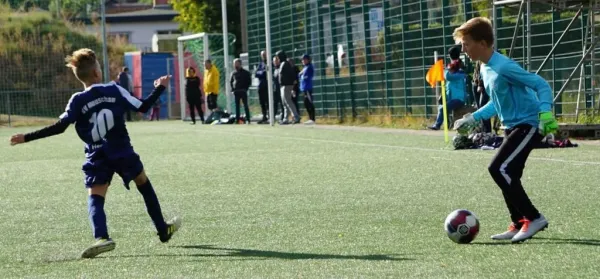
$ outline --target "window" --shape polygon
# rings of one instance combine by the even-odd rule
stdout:
[[[179,30],[159,30],[155,32],[160,35],[175,34],[179,34],[183,33]]]
[[[130,38],[131,32],[112,32],[108,34],[109,39],[110,38],[123,40],[128,43],[132,42],[130,40]]]

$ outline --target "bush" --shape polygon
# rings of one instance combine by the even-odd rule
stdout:
[[[0,91],[31,90],[39,89],[52,90],[80,88],[80,83],[76,81],[71,72],[65,66],[64,60],[65,56],[77,49],[85,47],[93,49],[102,61],[102,42],[95,36],[85,33],[81,27],[52,18],[48,12],[34,12],[24,13],[6,12],[6,7],[1,7],[0,12],[0,66],[0,75],[4,80],[0,86]],[[135,47],[130,46],[116,40],[111,40],[108,45],[109,57],[111,64],[109,77],[115,76],[123,62],[123,52],[135,50]]]
[[[11,93],[13,112],[25,115],[49,116],[61,111],[72,93],[82,88],[81,83],[77,81],[72,73],[65,65],[65,56],[80,48],[89,48],[94,50],[102,62],[102,43],[100,39],[85,32],[83,26],[79,26],[54,18],[47,12],[30,12],[24,13],[11,11],[7,6],[0,5],[0,66],[0,79],[0,101]],[[122,66],[124,52],[136,49],[118,40],[111,40],[108,46],[110,69],[109,78],[114,79]],[[5,110],[4,105],[0,110]]]

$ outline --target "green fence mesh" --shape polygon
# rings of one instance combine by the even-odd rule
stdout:
[[[437,113],[435,90],[425,83],[425,73],[434,62],[434,50],[443,56],[454,43],[452,33],[455,28],[469,18],[483,16],[491,18],[492,8],[489,0],[355,0],[351,1],[331,0],[269,0],[272,47],[272,51],[283,50],[295,58],[298,65],[303,53],[311,53],[316,70],[315,83],[315,94],[317,113],[322,117],[335,117],[342,118],[366,114],[402,116],[408,115],[430,117]],[[526,52],[526,42],[521,23],[512,57],[532,72],[536,71],[576,12],[570,11],[556,11],[543,4],[536,4],[532,6],[531,27],[531,65],[524,65]],[[557,94],[581,57],[588,17],[586,12],[572,26],[541,73]],[[594,62],[585,62],[584,67],[586,78],[579,79],[580,73],[578,69],[574,79],[557,101],[555,111],[559,116],[568,117],[575,114],[577,94],[581,92],[581,108],[594,108],[593,104],[599,100],[597,90],[592,90],[592,80],[589,75]],[[260,58],[260,51],[265,49],[264,0],[247,0],[248,28],[248,52],[250,65],[256,65]],[[498,50],[507,55],[511,44],[519,5],[497,7]],[[470,73],[473,68],[467,60]],[[598,72],[598,65],[593,68]]]

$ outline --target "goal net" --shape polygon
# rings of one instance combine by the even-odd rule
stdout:
[[[232,70],[233,56],[230,54],[233,53],[234,44],[236,40],[235,35],[231,34],[228,35],[229,55],[224,54],[223,34],[217,34],[200,33],[191,35],[178,37],[178,51],[177,56],[174,60],[175,66],[174,80],[177,100],[180,104],[180,111],[181,119],[185,121],[191,120],[187,102],[185,95],[185,69],[192,66],[196,71],[198,77],[204,82],[204,61],[210,59],[213,65],[218,69],[220,78],[219,84],[219,93],[217,103],[219,108],[230,112],[232,107],[233,101],[230,92],[226,92],[226,83]],[[210,114],[207,105],[205,93],[204,89],[202,89],[204,103],[202,105],[205,117]],[[227,64],[227,73],[225,66]],[[199,116],[195,117],[199,120]]]

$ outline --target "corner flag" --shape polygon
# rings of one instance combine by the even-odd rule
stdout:
[[[449,142],[448,133],[448,126],[446,99],[445,89],[444,68],[443,60],[440,59],[429,69],[426,75],[426,80],[430,85],[433,89],[435,87],[437,82],[440,81],[441,83],[442,93],[441,91],[442,98],[443,114],[444,120],[443,124],[444,128],[444,134],[445,142],[447,143]]]

